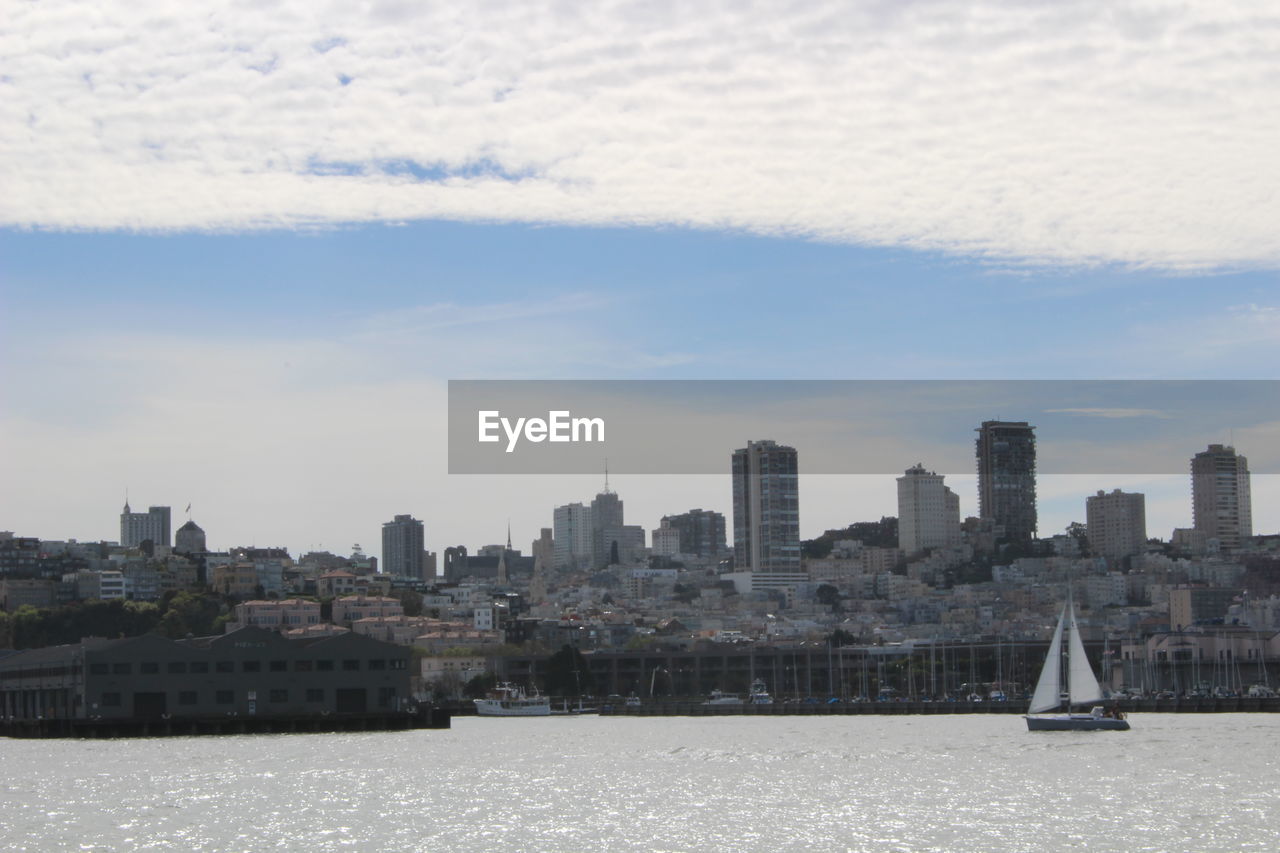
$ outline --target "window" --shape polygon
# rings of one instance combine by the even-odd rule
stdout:
[[[189,664],[189,672],[193,674],[207,674],[209,671],[209,665],[207,661],[196,661]]]
[[[107,664],[103,663],[94,663],[89,666],[90,675],[104,675],[108,674],[109,668]]]
[[[159,674],[159,664],[156,662],[142,662],[140,665],[139,670],[141,674]]]
[[[272,703],[288,703],[288,691],[285,689],[270,689],[268,696],[268,701]]]
[[[287,672],[287,661],[283,660],[273,660],[269,662],[269,671],[274,672]]]
[[[215,661],[215,671],[218,673],[234,673],[234,663],[231,661]]]
[[[383,659],[370,659],[368,662],[368,669],[371,671],[382,671],[386,669],[386,661]]]
[[[101,705],[104,707],[119,707],[121,703],[121,694],[118,692],[106,692],[101,695]]]
[[[321,659],[316,661],[316,670],[324,672],[330,672],[334,670],[334,661],[330,659]]]
[[[305,694],[306,702],[311,703],[319,703],[324,701],[324,690],[320,688],[307,688]]]
[[[313,670],[313,661],[309,660],[297,660],[295,663],[295,670],[299,672],[309,672]]]
[[[402,659],[394,659],[390,661],[390,669],[395,670],[405,670],[407,667],[407,662]]]
[[[357,659],[344,659],[342,663],[342,669],[345,671],[358,671],[360,668],[360,661]]]
[[[233,691],[227,690],[219,690],[215,692],[215,703],[221,705],[226,705],[233,704],[234,700]]]
[[[242,671],[247,673],[250,672],[261,672],[261,662],[254,660],[252,661],[242,661]]]
[[[185,662],[177,661],[167,663],[167,672],[170,674],[185,674],[187,671],[187,666]]]
[[[179,691],[178,696],[178,705],[193,705],[197,704],[197,691]]]
[[[132,671],[131,664],[127,663],[116,663],[112,665],[112,674],[119,675],[130,675]]]
[[[394,706],[395,702],[396,690],[394,687],[380,687],[378,690],[378,706],[382,708],[386,708]]]

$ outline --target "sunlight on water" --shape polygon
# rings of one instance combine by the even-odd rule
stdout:
[[[1028,733],[1018,716],[763,718],[633,718],[457,719],[451,731],[104,741],[1,741],[5,782],[0,793],[0,846],[16,850],[564,850],[689,850],[1026,851],[1087,846],[1090,851],[1280,850],[1280,824],[1274,818],[1280,792],[1279,718],[1255,715],[1134,715],[1132,733]]]

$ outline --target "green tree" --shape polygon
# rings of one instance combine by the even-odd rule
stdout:
[[[583,655],[578,649],[566,645],[547,659],[543,680],[544,688],[547,693],[554,695],[578,695],[594,693],[595,683]]]

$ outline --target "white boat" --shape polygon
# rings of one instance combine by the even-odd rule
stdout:
[[[474,700],[478,715],[485,716],[549,716],[551,712],[550,698],[537,695],[536,688],[533,696],[526,696],[523,687],[510,683],[499,683],[486,698]]]
[[[736,694],[723,692],[719,690],[713,690],[710,695],[709,699],[702,704],[707,705],[742,705],[743,701],[741,697]]]
[[[755,679],[751,686],[749,698],[749,703],[755,705],[762,705],[773,704],[773,700],[767,689],[763,679]]]
[[[1071,707],[1088,706],[1102,701],[1102,691],[1087,659],[1076,621],[1073,603],[1069,601],[1061,613],[1038,681],[1025,718],[1030,731],[1092,731],[1103,730],[1120,731],[1129,730],[1130,726],[1118,711],[1108,716],[1101,705],[1094,706],[1090,713],[1070,713]],[[1063,669],[1063,642],[1064,628],[1068,635],[1066,677],[1066,693],[1062,691]],[[1067,713],[1047,713],[1061,708],[1065,697]]]

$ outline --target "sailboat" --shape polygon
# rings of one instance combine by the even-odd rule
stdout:
[[[1088,705],[1102,701],[1102,691],[1087,659],[1076,620],[1073,603],[1069,599],[1061,613],[1038,681],[1025,718],[1030,731],[1095,731],[1100,730],[1125,731],[1130,729],[1129,723],[1118,715],[1107,716],[1101,705],[1094,706],[1090,713],[1070,713],[1070,708]],[[1060,709],[1062,703],[1062,648],[1064,628],[1068,634],[1067,656],[1067,713],[1044,713]]]

